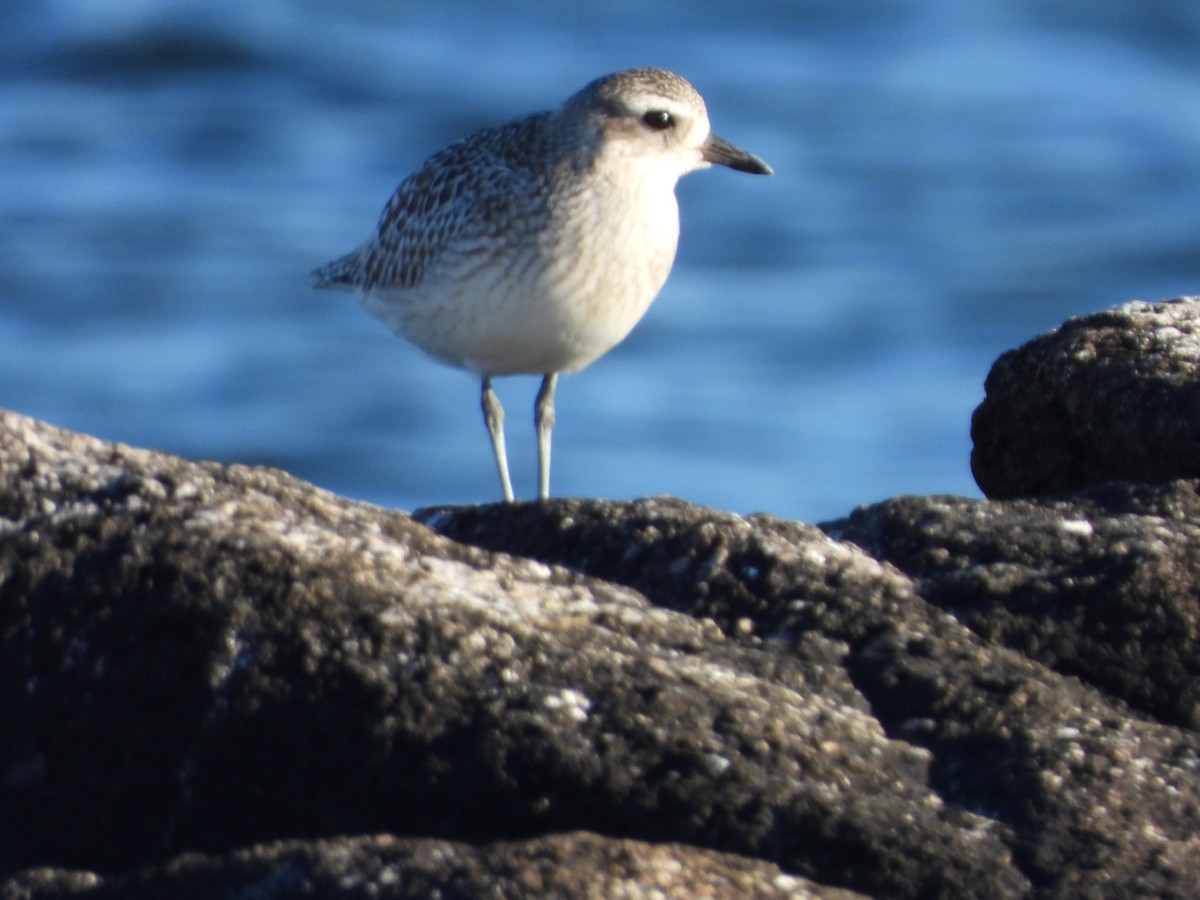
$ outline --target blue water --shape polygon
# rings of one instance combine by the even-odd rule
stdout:
[[[676,69],[704,93],[716,132],[766,158],[779,173],[771,180],[715,169],[681,181],[683,238],[672,279],[634,335],[594,366],[560,384],[554,493],[625,498],[666,492],[727,509],[819,521],[898,493],[978,493],[969,472],[969,420],[994,357],[1066,318],[1133,299],[1200,293],[1200,4],[1047,0],[601,4],[321,2],[313,0],[7,0],[0,20],[0,405],[101,436],[206,459],[275,465],[341,494],[396,507],[496,499],[498,492],[473,377],[429,361],[359,310],[348,296],[310,291],[308,271],[364,240],[393,186],[431,152],[471,129],[555,105],[597,74],[637,64]],[[531,408],[536,378],[498,381],[508,412],[510,454],[519,495],[535,485]]]

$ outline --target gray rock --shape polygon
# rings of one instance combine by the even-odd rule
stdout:
[[[442,532],[480,546],[576,567],[579,571],[638,589],[658,605],[712,618],[728,635],[805,661],[822,692],[843,672],[891,740],[924,748],[932,753],[925,781],[947,807],[985,816],[1012,852],[1014,863],[1039,895],[1188,896],[1200,888],[1200,841],[1195,836],[1200,813],[1200,740],[1194,731],[1140,716],[1101,688],[1052,670],[1037,660],[985,641],[922,597],[920,584],[854,547],[808,527],[757,515],[744,520],[672,501],[645,501],[624,506],[559,501],[550,508],[438,510],[417,514]],[[869,508],[857,514],[862,530],[835,523],[826,526],[833,536],[858,539],[878,520]],[[844,649],[839,658],[820,654],[831,640]],[[897,527],[896,543],[903,543],[904,527]]]
[[[824,526],[831,533],[898,567],[913,579],[922,597],[953,615],[988,642],[1007,646],[1059,673],[1073,675],[1136,708],[1142,716],[1194,730],[1200,729],[1200,528],[1200,498],[1197,481],[1178,481],[1160,485],[1110,484],[1058,500],[983,502],[951,497],[904,497],[858,510],[844,520]]]
[[[1200,887],[1200,753],[1188,672],[1187,570],[1195,539],[1191,483],[1152,490],[1108,489],[1074,501],[998,504],[934,498],[886,503],[820,529],[763,516],[741,518],[667,499],[622,503],[573,501],[426,510],[413,518],[336,498],[274,470],[203,464],[104,442],[4,413],[0,429],[0,897],[254,896],[612,896],[835,896],[838,888],[878,897],[1195,896]],[[1157,653],[1179,659],[1170,699],[1154,695]],[[1140,626],[1104,627],[1120,611],[1149,618]]]
[[[888,737],[842,665],[843,643],[819,634],[759,638],[750,619],[732,636],[708,619],[656,606],[633,590],[535,561],[485,552],[438,536],[406,516],[344,501],[271,470],[191,464],[169,456],[116,446],[7,414],[0,421],[3,527],[0,531],[0,843],[5,867],[93,871],[101,879],[194,851],[216,856],[268,841],[383,832],[486,842],[574,830],[739,854],[821,883],[887,896],[1013,896],[1026,882],[1012,862],[1002,824],[944,802],[929,782],[929,751]],[[821,552],[872,589],[881,620],[905,581],[861,554],[819,537]],[[508,531],[529,515],[556,530],[574,506],[493,509],[497,528]],[[683,533],[697,512],[667,504],[663,527]],[[705,571],[735,582],[757,574],[704,558]],[[611,516],[623,507],[593,503],[595,514]]]
[[[976,481],[987,497],[1001,499],[1069,492],[1108,481],[1160,482],[1200,476],[1200,297],[1187,297],[1167,302],[1133,302],[1110,311],[1075,318],[999,358],[986,379],[986,398],[973,414],[971,466]]]
[[[30,869],[7,882],[5,897],[77,896],[95,900],[169,897],[173,900],[205,900],[230,896],[264,898],[309,897],[378,898],[542,897],[601,898],[624,897],[742,897],[769,900],[853,900],[862,894],[816,885],[757,860],[682,845],[652,844],[579,832],[511,842],[475,844],[423,838],[402,838],[384,834],[351,838],[278,842],[220,855],[192,853],[124,875],[102,876],[94,873],[48,869]]]

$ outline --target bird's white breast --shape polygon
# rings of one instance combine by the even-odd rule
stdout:
[[[363,296],[364,305],[403,337],[445,362],[487,375],[530,374],[581,370],[625,338],[647,310],[671,271],[678,239],[678,208],[674,192],[676,176],[651,160],[602,157],[591,171],[549,192],[547,205],[528,214],[542,220],[513,222],[508,235],[451,245],[419,286],[409,289],[391,288]]]

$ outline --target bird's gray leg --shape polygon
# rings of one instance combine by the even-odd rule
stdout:
[[[491,385],[490,378],[484,377],[482,381],[482,405],[485,422],[490,437],[504,496],[505,502],[514,502],[514,496],[509,473],[503,427],[504,421],[504,412],[501,404]]]
[[[544,500],[549,498],[550,461],[551,457],[551,433],[555,422],[554,399],[558,373],[548,373],[544,377],[535,402],[535,423],[537,435],[538,453],[539,499]]]

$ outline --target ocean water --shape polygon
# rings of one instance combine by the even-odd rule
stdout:
[[[473,129],[555,105],[598,74],[634,65],[661,65],[687,76],[705,96],[716,133],[766,158],[779,174],[768,180],[715,169],[681,181],[682,237],[673,277],[632,337],[588,370],[559,384],[553,493],[622,498],[667,493],[726,509],[818,521],[900,493],[979,494],[969,472],[969,420],[995,356],[1070,317],[1132,300],[1200,292],[1200,5],[1036,0],[603,4],[274,0],[7,0],[0,17],[0,405],[77,430],[197,458],[277,466],[338,493],[397,508],[498,498],[474,377],[436,364],[392,336],[344,295],[311,291],[308,271],[363,241],[394,186],[433,151]],[[508,415],[510,459],[519,496],[535,486],[532,408],[536,377],[497,381]]]

